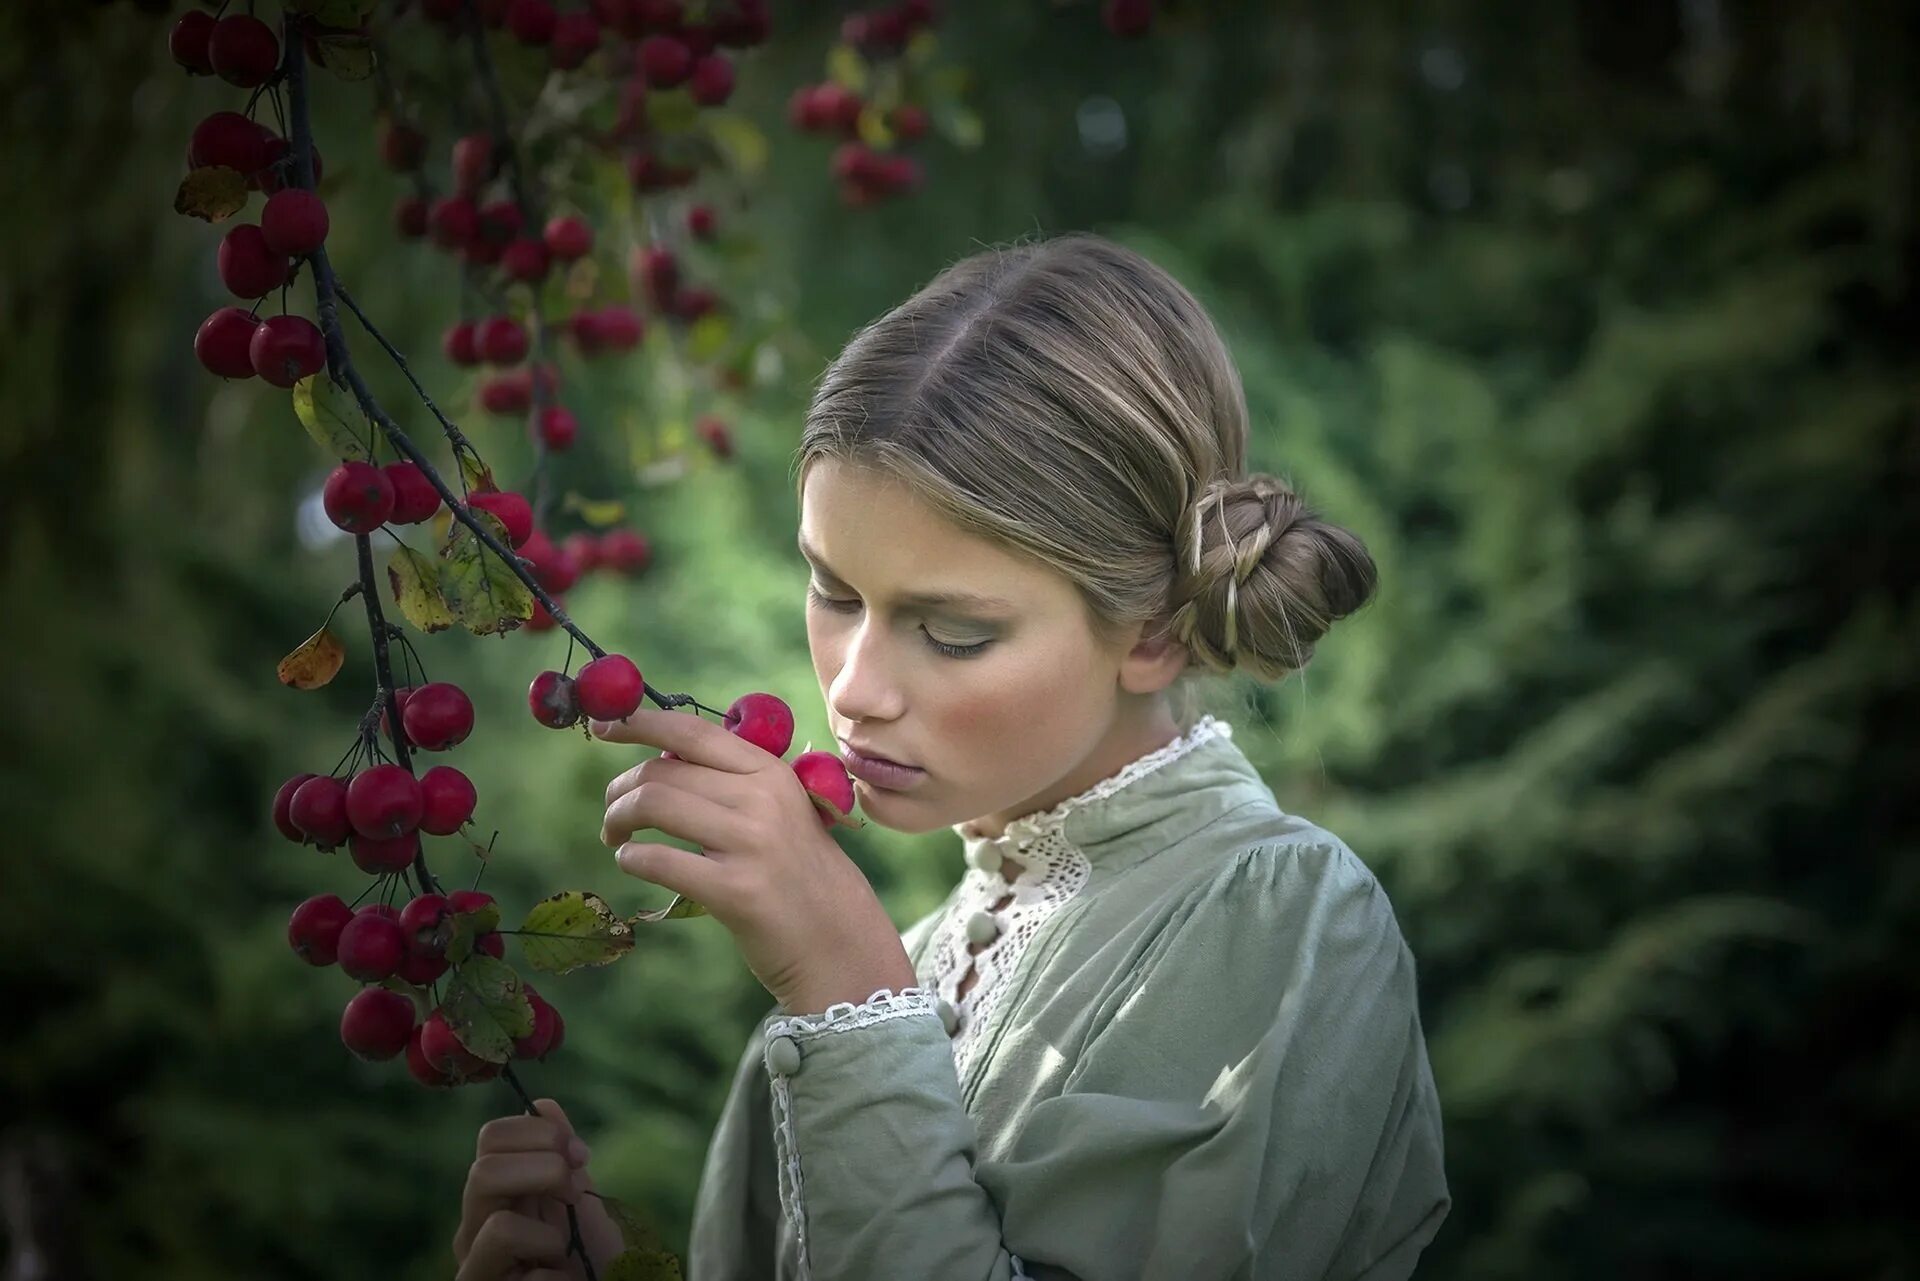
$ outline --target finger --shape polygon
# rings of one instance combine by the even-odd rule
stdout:
[[[526,1263],[565,1264],[568,1236],[553,1226],[522,1215],[503,1210],[491,1215],[481,1227],[456,1277],[456,1281],[503,1281]]]
[[[564,1152],[571,1129],[550,1116],[516,1115],[492,1119],[480,1128],[476,1145],[476,1157],[492,1153],[549,1150]]]
[[[590,730],[594,736],[612,742],[647,744],[669,751],[686,761],[736,773],[751,773],[763,766],[767,754],[724,728],[695,714],[642,707],[622,719],[613,721],[590,720]]]
[[[693,763],[656,756],[645,760],[618,775],[606,788],[605,804],[611,806],[617,799],[634,791],[645,781],[667,782],[697,795],[702,795],[731,808],[740,794],[739,776],[726,771],[699,766]]]
[[[658,843],[626,842],[615,853],[616,863],[628,874],[694,899],[718,917],[725,917],[733,897],[733,883],[726,866],[699,854]]]
[[[603,818],[601,842],[612,849],[639,830],[654,830],[701,845],[725,848],[737,844],[739,834],[737,812],[712,797],[662,779],[649,778],[608,807]]]
[[[571,1196],[572,1166],[557,1150],[489,1153],[474,1160],[463,1193],[461,1222],[455,1238],[456,1256],[472,1248],[475,1234],[492,1215],[513,1211],[517,1197],[544,1195],[566,1198]]]
[[[558,1102],[550,1098],[535,1099],[535,1107],[541,1114],[554,1120],[560,1129],[560,1150],[576,1171],[576,1175],[584,1174],[584,1169],[589,1163],[591,1155],[589,1146],[573,1127]],[[587,1186],[592,1186],[589,1177]],[[579,1185],[576,1177],[576,1190]]]

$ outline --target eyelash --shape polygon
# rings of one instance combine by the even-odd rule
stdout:
[[[990,641],[967,646],[957,646],[938,641],[922,629],[928,644],[941,653],[951,658],[960,659],[976,657],[990,645]],[[809,601],[831,611],[844,613],[859,607],[857,602],[840,601],[823,595],[810,584],[807,591]]]

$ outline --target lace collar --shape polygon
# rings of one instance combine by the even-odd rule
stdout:
[[[1092,862],[1119,847],[1127,837],[1170,818],[1192,790],[1194,780],[1186,777],[1188,769],[1169,768],[1188,758],[1204,757],[1207,745],[1231,741],[1233,726],[1208,713],[1176,739],[1132,761],[1115,773],[1046,810],[1015,818],[998,837],[979,834],[965,820],[950,827],[964,843],[969,865],[980,866],[982,846],[998,846],[1029,869],[1020,879],[1039,878],[1047,869],[1034,863],[1036,852],[1044,863],[1047,851],[1063,848],[1063,842],[1040,839],[1049,834],[1065,835],[1064,845],[1076,848]]]

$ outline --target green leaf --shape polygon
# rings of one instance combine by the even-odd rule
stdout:
[[[474,941],[480,935],[497,930],[500,922],[499,908],[497,902],[486,904],[474,911],[453,913],[445,952],[449,960],[456,964],[463,962],[472,954]]]
[[[322,36],[315,42],[319,52],[319,63],[341,80],[356,81],[371,77],[375,68],[375,52],[371,36],[349,32]]]
[[[248,193],[245,178],[237,170],[224,166],[210,166],[193,170],[183,178],[177,190],[174,206],[177,213],[197,217],[209,222],[220,222],[245,207]]]
[[[530,591],[509,566],[487,548],[466,524],[457,522],[450,527],[448,538],[440,551],[439,585],[444,598],[454,617],[476,635],[505,634],[532,616],[533,598]],[[504,525],[491,513],[473,508],[471,515],[486,525],[503,546],[509,542]]]
[[[599,896],[583,891],[561,891],[534,905],[520,927],[519,942],[529,965],[544,973],[561,974],[581,967],[604,965],[620,958],[632,949],[634,942],[633,926],[618,916]]]
[[[495,488],[491,470],[477,456],[465,451],[459,451],[458,460],[465,483],[469,491],[488,491]]]
[[[770,157],[770,144],[762,130],[747,116],[732,112],[709,112],[704,120],[710,136],[736,172],[747,178],[757,177],[764,169]]]
[[[683,88],[649,93],[647,100],[647,123],[652,130],[660,134],[669,135],[688,132],[699,123],[701,109]]]
[[[331,453],[344,460],[372,461],[369,426],[356,401],[322,370],[296,382],[292,393],[295,412],[310,436]]]
[[[599,1274],[603,1281],[681,1281],[683,1275],[679,1259],[671,1254],[661,1250],[629,1249],[612,1260],[605,1271]]]
[[[659,1250],[663,1248],[663,1244],[657,1232],[637,1211],[620,1199],[595,1192],[609,1216],[619,1229],[624,1246],[631,1250]]]
[[[635,924],[648,924],[671,919],[683,919],[710,915],[707,908],[697,902],[682,895],[676,895],[675,899],[664,908],[645,911],[636,914],[628,920]]]
[[[512,1041],[532,1034],[534,1018],[533,1009],[519,976],[504,961],[482,954],[471,956],[451,969],[441,1003],[443,1015],[460,1044],[473,1054],[492,1062],[505,1062],[512,1053]]]
[[[430,634],[450,627],[454,621],[452,612],[440,590],[437,566],[431,558],[405,545],[397,546],[388,562],[388,579],[393,599],[407,621],[423,632]]]
[[[689,359],[696,362],[706,362],[720,353],[725,347],[731,335],[731,323],[725,314],[715,312],[701,317],[690,326],[687,338],[687,354]]]

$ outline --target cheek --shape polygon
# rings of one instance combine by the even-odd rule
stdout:
[[[938,720],[948,741],[994,744],[994,755],[1003,755],[1016,744],[1044,747],[1049,728],[1058,727],[1068,731],[1083,718],[1083,705],[1092,700],[1094,672],[1088,656],[1065,642],[1024,644],[1018,652],[1004,652],[1001,661],[950,665],[956,674],[940,683]]]

